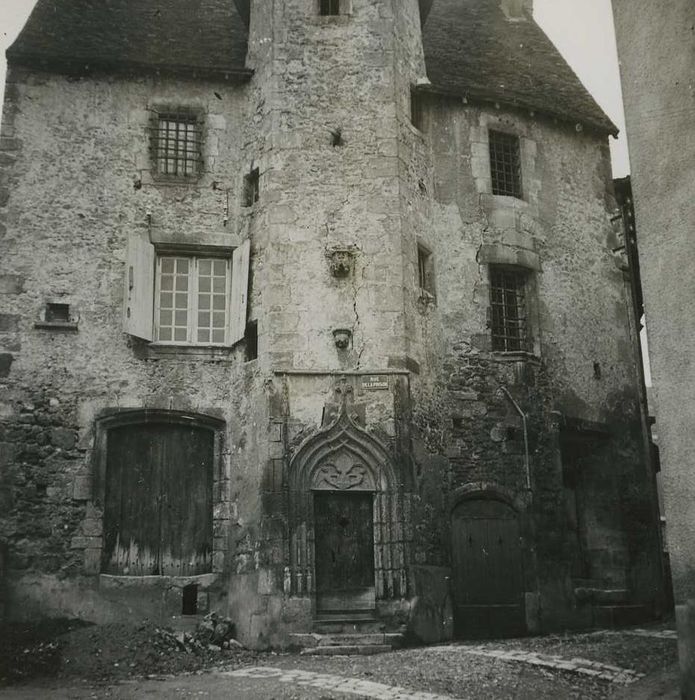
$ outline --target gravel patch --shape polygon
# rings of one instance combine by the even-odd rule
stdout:
[[[287,668],[304,669],[347,677],[364,679],[401,687],[408,690],[434,693],[469,700],[516,700],[523,699],[556,700],[561,699],[604,700],[612,691],[611,684],[601,680],[507,662],[497,659],[471,656],[462,647],[460,653],[424,648],[382,654],[369,657],[340,656],[319,658],[308,656],[297,657],[279,656],[271,665]]]
[[[483,648],[506,649],[516,649],[560,656],[568,659],[579,658],[595,661],[637,671],[643,674],[647,674],[660,671],[670,666],[677,661],[677,641],[673,639],[664,639],[634,635],[626,631],[607,631],[581,634],[569,634],[496,641],[483,644]]]

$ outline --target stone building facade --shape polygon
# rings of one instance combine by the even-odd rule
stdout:
[[[661,479],[666,521],[666,539],[670,557],[678,632],[682,698],[695,697],[695,482],[693,467],[695,443],[691,428],[695,409],[695,383],[692,370],[695,358],[687,340],[693,336],[695,325],[689,310],[695,295],[695,282],[690,275],[681,274],[695,256],[692,233],[695,222],[695,204],[692,194],[692,176],[695,157],[695,130],[692,119],[692,76],[695,65],[695,35],[692,3],[678,0],[660,9],[645,1],[613,0],[613,5],[629,144],[632,183],[653,388],[652,410],[656,418],[662,467]]]
[[[661,584],[652,474],[643,445],[638,358],[628,281],[612,255],[611,182],[607,137],[615,130],[532,19],[529,2],[433,0],[255,0],[149,3],[118,0],[107,7],[41,0],[10,52],[0,158],[1,346],[0,539],[7,543],[7,610],[11,616],[75,615],[98,621],[145,616],[166,621],[215,609],[232,615],[242,641],[258,646],[281,645],[322,623],[377,621],[426,641],[614,623],[655,614]]]

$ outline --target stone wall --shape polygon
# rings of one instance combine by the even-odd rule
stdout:
[[[247,219],[240,212],[243,175],[239,137],[246,107],[243,88],[226,85],[102,77],[71,79],[14,68],[9,75],[3,123],[2,175],[10,193],[2,202],[2,257],[9,274],[2,277],[2,348],[7,359],[3,373],[2,426],[2,539],[9,544],[8,572],[13,615],[76,614],[102,621],[122,614],[124,601],[103,604],[109,597],[99,579],[103,517],[94,493],[94,476],[101,457],[95,444],[98,420],[106,411],[153,408],[216,416],[226,422],[221,469],[215,483],[215,545],[213,597],[217,606],[226,606],[227,591],[221,582],[233,568],[256,566],[247,560],[258,534],[238,526],[240,520],[255,523],[260,475],[255,468],[264,453],[267,422],[263,386],[256,362],[246,362],[243,344],[230,350],[154,350],[122,331],[126,241],[130,233],[149,229],[149,236],[197,242],[221,237],[233,247],[246,235]],[[149,107],[174,104],[199,110],[204,116],[204,172],[194,184],[180,185],[153,181],[149,152]],[[70,304],[70,324],[44,324],[46,302]],[[163,602],[158,608],[165,619],[178,610],[176,601]],[[256,499],[246,497],[247,483],[252,485]],[[223,225],[229,201],[229,226]]]
[[[526,553],[527,591],[540,590],[545,603],[535,624],[544,628],[578,622],[589,612],[575,612],[574,588],[584,582],[571,573],[572,534],[565,511],[567,495],[560,444],[563,434],[576,423],[590,436],[595,425],[609,438],[591,450],[593,457],[584,468],[588,500],[601,504],[602,522],[591,520],[589,550],[591,585],[630,589],[635,600],[653,601],[659,588],[659,571],[654,559],[659,541],[653,530],[639,527],[640,537],[630,534],[641,517],[654,525],[653,478],[643,452],[639,406],[639,371],[626,279],[612,257],[610,174],[607,145],[603,138],[545,120],[499,109],[495,112],[432,95],[426,96],[425,121],[427,144],[413,160],[408,203],[419,237],[434,254],[436,299],[424,297],[413,283],[405,295],[410,330],[409,354],[420,367],[412,382],[417,471],[422,501],[418,519],[423,536],[415,550],[415,561],[435,566],[448,565],[450,492],[476,484],[489,484],[517,495],[533,490],[524,512],[527,538],[536,542]],[[527,269],[530,276],[528,303],[532,351],[507,353],[491,352],[488,271],[489,263],[510,264]],[[487,130],[494,127],[520,135],[523,200],[491,195]],[[527,415],[527,457],[523,421],[512,401]]]
[[[695,329],[690,303],[695,297],[695,282],[690,274],[683,274],[695,256],[692,234],[695,210],[691,184],[695,147],[695,132],[690,118],[692,105],[691,76],[694,66],[692,4],[679,0],[662,9],[644,0],[633,2],[616,0],[613,4],[630,151],[631,173],[652,378],[655,400],[649,409],[655,414],[661,460],[668,547],[671,562],[679,637],[683,697],[695,695],[695,616],[695,559],[693,555],[695,538],[693,458],[695,442],[692,429],[695,400],[695,384],[692,380],[695,357],[688,341]]]

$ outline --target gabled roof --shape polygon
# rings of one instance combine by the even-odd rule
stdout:
[[[252,73],[245,66],[248,38],[249,0],[39,0],[28,22],[7,53],[9,62],[36,65],[59,72],[94,70],[133,70],[225,79],[245,79]],[[508,19],[500,6],[503,0],[419,0],[424,24],[423,35],[427,72],[434,91],[519,107],[550,115],[572,123],[581,123],[605,133],[618,132],[537,24],[528,15],[523,19]]]
[[[248,33],[246,26],[231,0],[39,0],[20,35],[7,52],[8,62],[38,65],[57,71],[81,71],[93,69],[120,70],[133,69],[213,78],[246,77],[252,73],[245,68]]]
[[[514,106],[556,117],[561,120],[590,127],[603,133],[617,134],[618,130],[595,101],[546,35],[529,15],[511,19],[502,11],[502,0],[434,0],[423,30],[423,39],[427,72],[434,90],[476,100]]]

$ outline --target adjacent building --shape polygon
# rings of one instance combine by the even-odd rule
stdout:
[[[533,20],[530,3],[511,0],[252,0],[114,0],[108,3],[41,0],[10,51],[0,148],[0,300],[0,416],[0,539],[7,544],[7,609],[10,616],[73,615],[97,621],[149,617],[167,622],[215,609],[233,616],[241,640],[256,646],[287,645],[291,634],[337,622],[405,630],[423,641],[612,624],[654,616],[660,604],[659,542],[653,475],[644,440],[639,358],[629,279],[616,257],[608,137],[616,130]]]
[[[680,0],[658,7],[644,0],[633,2],[614,0],[613,5],[618,43],[629,146],[636,219],[640,241],[640,260],[661,462],[668,546],[671,562],[678,631],[683,697],[695,697],[695,499],[693,416],[695,409],[694,355],[689,346],[695,327],[688,307],[695,298],[695,283],[690,275],[683,273],[695,256],[693,229],[695,222],[695,201],[692,194],[693,166],[695,162],[695,128],[692,121],[693,93],[692,77],[695,66],[695,35],[692,3]]]

